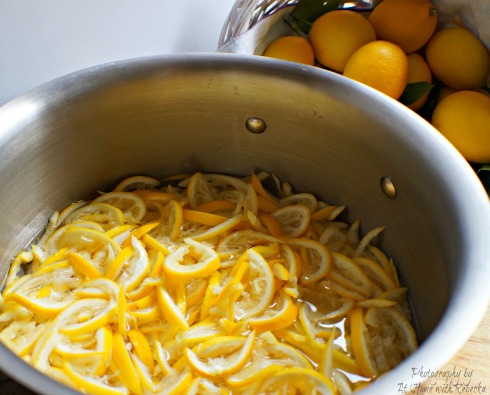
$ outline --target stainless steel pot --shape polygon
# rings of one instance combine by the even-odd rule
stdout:
[[[385,394],[399,392],[399,383],[417,384],[422,378],[412,376],[412,368],[438,369],[453,356],[469,337],[481,319],[490,299],[490,207],[488,198],[468,164],[429,124],[401,105],[371,89],[324,70],[264,58],[219,54],[190,55],[147,58],[111,63],[65,76],[38,88],[12,101],[0,109],[0,214],[1,276],[5,276],[12,256],[38,234],[53,211],[99,190],[107,189],[124,177],[137,174],[160,176],[196,170],[246,175],[257,169],[266,169],[290,181],[299,191],[313,191],[321,198],[334,204],[347,204],[350,220],[361,218],[363,231],[379,225],[387,226],[381,245],[394,259],[408,287],[421,342],[420,349],[395,369],[364,390],[363,394]],[[0,367],[6,374],[41,394],[71,394],[75,392],[40,374],[0,344]]]

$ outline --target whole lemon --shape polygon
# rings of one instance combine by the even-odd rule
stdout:
[[[437,21],[437,14],[436,10],[429,0],[384,0],[373,10],[369,17],[369,22],[373,25],[378,39],[392,42],[398,45],[408,54],[416,51],[422,47],[430,38],[436,29]]]
[[[271,42],[264,52],[263,56],[296,62],[309,65],[314,65],[314,53],[308,40],[300,36],[286,36],[277,39]]]
[[[390,42],[378,40],[364,45],[355,52],[348,61],[345,67],[343,75],[358,81],[378,90],[395,99],[399,98],[403,92],[407,83],[408,77],[408,62],[407,57],[403,50],[398,46]]]
[[[339,72],[343,71],[347,61],[354,52],[363,45],[376,39],[374,30],[370,23],[362,16],[355,12],[347,10],[336,10],[327,13],[316,19],[311,28],[309,33],[309,37],[316,59],[324,66]]]
[[[426,82],[430,84],[432,83],[432,74],[428,64],[425,60],[420,54],[416,53],[412,53],[407,56],[408,64],[408,79],[407,83]],[[411,109],[415,111],[419,110],[426,102],[429,94],[427,93],[416,101],[408,106]]]
[[[486,163],[490,162],[490,97],[486,94],[474,91],[459,91],[448,96],[441,100],[437,105],[432,116],[432,124],[437,129],[456,147],[467,160],[480,163]]]
[[[480,88],[485,84],[489,70],[489,56],[487,50],[477,37],[467,29],[456,27],[441,30],[434,34],[427,46],[426,51],[426,58],[433,73],[439,80],[449,87],[458,90],[468,90]]]

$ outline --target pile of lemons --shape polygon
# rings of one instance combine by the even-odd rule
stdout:
[[[423,82],[441,87],[435,108],[431,114],[431,123],[470,161],[480,163],[490,163],[490,98],[485,88],[490,69],[489,54],[482,42],[469,30],[462,26],[438,28],[438,13],[429,0],[384,0],[368,15],[346,10],[334,10],[322,15],[312,23],[308,36],[285,36],[274,41],[265,49],[264,56],[288,60],[310,65],[318,65],[370,86],[397,100],[402,96],[408,84]],[[415,111],[420,110],[427,101],[428,91],[408,106]]]

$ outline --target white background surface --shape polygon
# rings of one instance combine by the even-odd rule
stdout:
[[[214,51],[217,47],[221,29],[235,0],[0,0],[0,105],[20,94],[45,82],[73,71],[103,63],[126,58],[160,54]]]

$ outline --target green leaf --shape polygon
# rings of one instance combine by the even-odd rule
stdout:
[[[438,103],[440,91],[442,87],[441,83],[437,82],[434,87],[430,90],[428,98],[426,102],[422,107],[422,108],[417,111],[417,113],[429,122],[431,122],[432,115],[435,108]]]
[[[308,34],[312,24],[319,17],[328,12],[339,8],[341,0],[299,0],[298,3],[290,14],[291,22],[295,23],[304,34]]]
[[[416,82],[414,83],[408,83],[404,91],[399,99],[400,102],[406,105],[409,105],[414,103],[430,91],[435,85],[425,82]]]
[[[484,172],[490,172],[490,164],[484,164],[486,165],[482,165],[478,170],[477,173],[479,173],[483,171]]]
[[[472,162],[469,162],[470,165],[476,173],[488,194],[490,195],[490,164],[484,164]]]

